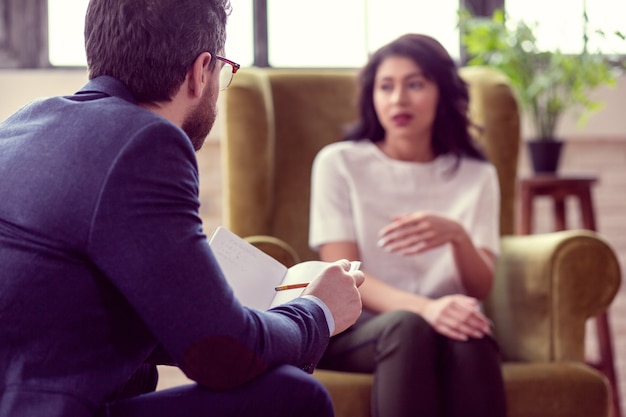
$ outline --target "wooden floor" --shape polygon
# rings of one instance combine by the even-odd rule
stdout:
[[[622,271],[626,271],[626,137],[619,140],[596,139],[592,140],[574,140],[567,143],[561,161],[560,170],[565,172],[582,171],[596,174],[599,178],[599,182],[594,188],[593,193],[596,212],[598,232],[612,245],[619,257]],[[222,181],[220,170],[219,142],[209,140],[198,155],[201,178],[201,213],[207,234],[221,223]],[[622,285],[616,298],[609,310],[616,364],[619,380],[622,408],[626,416],[626,285]],[[550,201],[537,201],[535,205],[535,232],[547,232],[553,230]],[[189,381],[177,370],[165,367],[161,369],[160,389],[184,383]],[[568,201],[567,206],[568,218],[572,221],[569,228],[581,228],[578,209],[575,201]],[[531,171],[524,147],[522,147],[519,166],[519,175],[526,175]],[[592,327],[590,323],[587,341],[588,355],[593,358],[596,354],[596,346]]]

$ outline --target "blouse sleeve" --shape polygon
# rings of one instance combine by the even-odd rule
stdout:
[[[312,250],[318,250],[323,243],[339,241],[355,241],[355,235],[352,217],[352,205],[350,199],[351,191],[349,174],[342,153],[342,148],[334,144],[323,148],[315,158],[312,169],[309,244]]]

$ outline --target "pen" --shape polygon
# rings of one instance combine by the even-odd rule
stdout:
[[[299,284],[295,284],[283,285],[275,287],[275,290],[278,291],[288,290],[291,289],[304,288],[308,286],[308,283],[297,283]]]

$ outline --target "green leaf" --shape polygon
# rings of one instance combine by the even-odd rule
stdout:
[[[507,75],[523,110],[528,112],[537,134],[543,137],[554,136],[558,121],[565,110],[576,110],[580,112],[579,121],[586,121],[590,113],[599,109],[598,103],[589,98],[589,92],[600,85],[616,85],[617,72],[611,65],[607,57],[596,51],[587,51],[587,41],[581,54],[575,55],[562,54],[559,50],[543,51],[538,48],[534,31],[537,26],[535,22],[511,21],[502,10],[496,10],[491,17],[475,17],[468,9],[461,9],[458,14],[458,24],[461,34],[461,42],[470,57],[466,65],[487,65],[495,68]],[[606,39],[606,34],[601,31],[596,31],[590,35],[602,40]],[[617,32],[613,35],[626,40],[623,33]]]

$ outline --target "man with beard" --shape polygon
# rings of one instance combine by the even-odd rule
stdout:
[[[357,288],[364,278],[360,272],[348,272],[348,261],[335,262],[311,282],[300,298],[265,312],[245,308],[234,297],[210,249],[198,213],[198,174],[194,150],[199,150],[214,121],[218,90],[227,86],[238,65],[223,57],[228,0],[91,0],[84,27],[90,81],[74,95],[32,102],[0,124],[0,319],[0,416],[221,416],[332,416],[332,405],[325,389],[310,375],[330,338],[355,322],[362,308]],[[178,365],[196,384],[155,392],[154,363]]]

